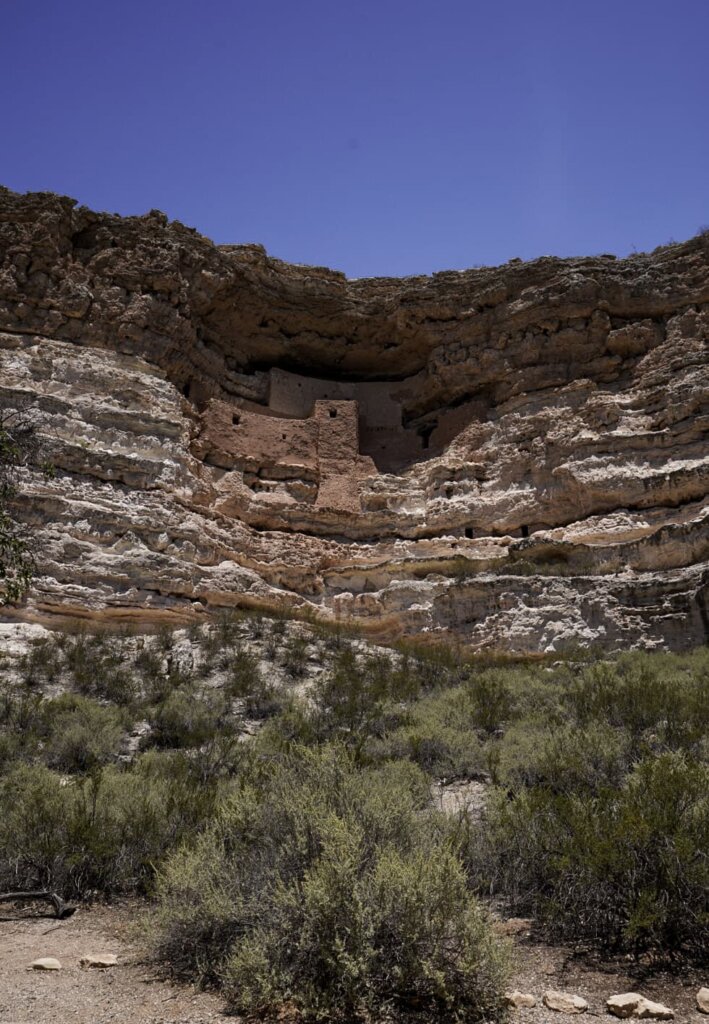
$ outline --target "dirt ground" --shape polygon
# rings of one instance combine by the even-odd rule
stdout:
[[[166,1024],[216,1024],[235,1020],[222,1014],[223,1004],[217,996],[161,981],[151,966],[142,961],[139,949],[130,936],[138,911],[134,905],[81,907],[74,916],[62,922],[24,910],[15,913],[5,904],[0,915],[0,1021],[4,1024]],[[88,953],[115,953],[118,958],[117,966],[105,969],[88,969],[79,967],[79,960]],[[38,957],[53,957],[61,961],[62,971],[34,971],[27,968]]]
[[[73,917],[61,923],[36,911],[4,905],[0,914],[0,1023],[5,1024],[204,1024],[234,1023],[235,1018],[225,1015],[219,996],[166,982],[143,959],[134,936],[133,924],[141,908],[133,904],[80,908]],[[512,1011],[510,1020],[522,1024],[562,1023],[566,1016],[544,1009],[540,999],[548,987],[580,994],[590,1003],[589,1014],[613,1020],[605,1011],[605,1001],[611,994],[634,990],[674,1008],[678,1024],[709,1024],[709,1017],[696,1011],[695,993],[702,984],[709,984],[709,977],[658,975],[640,980],[623,973],[622,965],[604,966],[587,961],[565,948],[545,946],[533,941],[524,922],[500,924],[515,945],[515,971],[511,987],[535,994],[539,1004],[533,1009]],[[107,969],[80,968],[79,959],[89,953],[116,953],[118,965]],[[62,963],[61,971],[41,972],[28,969],[33,959],[53,956]]]
[[[547,989],[560,990],[581,996],[589,1003],[589,1010],[579,1018],[598,1016],[609,1022],[617,1020],[607,1012],[606,1001],[611,995],[627,992],[637,992],[674,1010],[676,1024],[709,1024],[709,1016],[700,1013],[696,1006],[696,993],[707,981],[694,970],[686,970],[677,974],[640,967],[636,972],[630,959],[606,963],[566,947],[545,945],[532,939],[528,928],[515,926],[515,921],[500,925],[500,930],[508,932],[513,942],[514,972],[511,987],[537,997],[537,1007],[512,1011],[510,1019],[513,1024],[546,1024],[553,1021],[557,1024],[575,1017],[548,1010],[542,1003],[542,996]]]

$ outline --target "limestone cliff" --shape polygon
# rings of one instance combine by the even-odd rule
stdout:
[[[162,616],[179,622],[219,607],[248,604],[291,609],[329,619],[350,619],[380,635],[455,636],[474,646],[547,651],[577,641],[681,648],[706,641],[709,630],[708,410],[709,236],[621,260],[610,256],[536,261],[402,279],[349,280],[335,271],[280,263],[256,245],[219,246],[157,212],[134,218],[97,214],[53,194],[19,195],[3,190],[0,194],[0,403],[35,405],[56,475],[27,472],[18,513],[36,530],[42,570],[26,606],[11,614],[50,622],[65,614],[146,621]]]

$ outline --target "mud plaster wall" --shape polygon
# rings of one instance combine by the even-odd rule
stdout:
[[[244,481],[252,490],[266,492],[273,500],[314,502],[321,507],[355,512],[360,510],[359,481],[361,476],[376,474],[376,469],[371,459],[359,455],[358,404],[352,400],[316,401],[311,415],[304,419],[287,418],[212,399],[203,415],[200,435],[195,447],[195,455],[226,470],[243,470]],[[308,488],[310,482],[317,486]]]
[[[358,407],[359,452],[363,455],[370,456],[381,471],[392,471],[419,456],[423,449],[421,437],[413,430],[404,429],[402,422],[402,403],[415,387],[415,377],[399,382],[337,382],[303,376],[274,368],[270,373],[269,410],[276,414],[301,418],[311,416],[316,401],[335,400],[347,400],[356,402]]]

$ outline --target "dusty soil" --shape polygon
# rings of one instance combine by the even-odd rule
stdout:
[[[82,908],[64,923],[24,908],[3,907],[0,916],[0,1023],[5,1024],[217,1024],[236,1020],[226,1015],[219,996],[167,982],[143,958],[134,933],[134,923],[141,907],[131,904]],[[524,922],[500,923],[499,929],[509,935],[514,945],[515,969],[511,987],[535,994],[539,1002],[536,1008],[511,1012],[511,1020],[524,1024],[560,1024],[566,1017],[543,1008],[541,997],[548,987],[581,994],[590,1004],[589,1014],[615,1020],[605,1012],[605,1001],[611,994],[633,990],[673,1007],[678,1023],[707,1024],[709,1018],[697,1012],[694,999],[698,988],[709,981],[694,975],[655,974],[642,979],[632,978],[623,964],[601,965],[562,947],[549,947],[533,940]],[[105,970],[80,968],[80,958],[89,953],[116,953],[119,965]],[[27,969],[37,957],[55,957],[63,964],[60,972],[41,972]]]
[[[514,971],[511,987],[536,996],[537,1007],[512,1011],[510,1020],[515,1024],[546,1024],[553,1021],[557,1024],[575,1017],[548,1010],[542,1003],[542,996],[547,989],[559,990],[579,995],[589,1003],[589,1011],[580,1017],[599,1016],[609,1022],[617,1020],[607,1012],[605,1002],[611,995],[626,992],[638,992],[655,1002],[663,1003],[674,1010],[676,1024],[707,1024],[709,1017],[698,1012],[696,1005],[696,992],[708,982],[694,970],[675,973],[640,964],[636,967],[630,959],[605,962],[568,947],[547,945],[534,940],[524,921],[512,920],[498,923],[498,930],[509,935],[513,943]]]
[[[162,981],[151,966],[145,963],[132,936],[137,908],[131,904],[122,906],[80,908],[73,917],[63,922],[25,910],[14,912],[4,905],[0,917],[0,1021],[4,1024],[162,1024],[217,1024],[235,1019],[222,1014],[223,1005],[218,996]],[[80,958],[89,953],[116,953],[119,965],[106,969],[86,969],[79,966]],[[62,965],[61,971],[35,971],[27,968],[38,957],[55,957]]]

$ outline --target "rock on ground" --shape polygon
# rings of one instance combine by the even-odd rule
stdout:
[[[570,1014],[577,1014],[582,1013],[588,1010],[588,1002],[580,996],[574,994],[552,990],[548,990],[544,993],[543,1002],[546,1007],[555,1011]]]
[[[58,959],[50,957],[43,957],[34,960],[30,965],[31,969],[41,971],[56,971],[61,970],[62,965]]]

